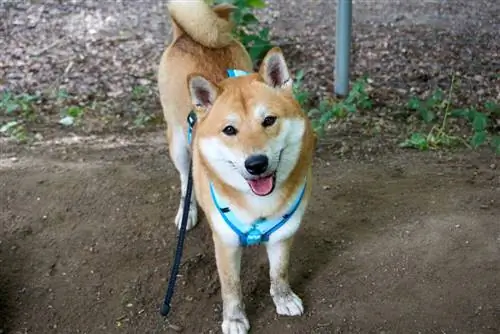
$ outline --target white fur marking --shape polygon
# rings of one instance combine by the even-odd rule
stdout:
[[[256,119],[262,119],[266,116],[267,112],[267,108],[263,105],[257,105],[255,108],[253,113]]]
[[[233,125],[234,124],[240,122],[240,117],[236,114],[229,114],[226,118],[227,122]]]
[[[244,164],[245,157],[243,153],[234,150],[224,145],[224,144],[218,137],[211,137],[211,138],[200,139],[199,145],[200,151],[212,168],[224,182],[231,185],[241,192],[245,192],[249,191],[249,187],[247,181],[245,180],[241,171]]]
[[[182,128],[179,128],[173,131],[171,145],[169,148],[173,162],[179,173],[181,184],[181,196],[178,211],[175,218],[175,223],[179,229],[181,224],[184,202],[183,198],[185,197],[187,184],[188,180],[190,159],[191,159],[188,149],[186,135]],[[197,222],[197,205],[194,192],[194,190],[190,199],[186,200],[191,200],[187,225],[187,230],[188,230],[195,226]]]

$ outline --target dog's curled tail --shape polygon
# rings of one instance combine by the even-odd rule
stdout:
[[[174,23],[174,39],[183,33],[188,35],[196,42],[206,47],[213,48],[219,48],[227,46],[233,41],[232,32],[234,25],[229,16],[235,7],[228,4],[222,4],[211,7],[203,0],[168,0],[167,7],[169,12]]]

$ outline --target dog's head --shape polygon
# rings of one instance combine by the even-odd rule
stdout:
[[[243,192],[251,192],[258,196],[266,196],[282,185],[300,161],[305,136],[311,136],[310,122],[293,96],[292,80],[285,60],[279,48],[273,48],[265,57],[258,73],[254,73],[240,77],[227,79],[216,85],[200,75],[194,74],[187,79],[190,95],[198,117],[194,144],[209,167],[223,182]]]

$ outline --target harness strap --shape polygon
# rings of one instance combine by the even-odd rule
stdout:
[[[305,193],[306,188],[306,184],[305,182],[298,197],[294,203],[290,211],[283,215],[282,220],[277,224],[269,230],[263,234],[263,239],[264,241],[268,241],[270,235],[280,228],[291,218],[298,208],[302,200]]]
[[[306,187],[306,183],[304,183],[303,187],[289,211],[282,216],[279,221],[268,220],[267,218],[262,218],[258,219],[250,225],[240,222],[233,212],[231,212],[230,208],[220,203],[217,198],[213,184],[210,184],[210,190],[212,199],[219,213],[228,226],[236,233],[242,246],[247,246],[260,244],[262,242],[267,242],[272,234],[288,222],[298,208],[304,196]],[[227,216],[232,216],[233,219]]]

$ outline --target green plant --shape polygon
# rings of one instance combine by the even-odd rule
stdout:
[[[261,9],[266,7],[266,4],[264,0],[215,0],[208,2],[214,4],[229,3],[235,6],[235,9],[232,14],[232,18],[235,23],[235,27],[234,34],[243,44],[249,53],[251,58],[255,62],[261,58],[264,54],[272,48],[269,35],[269,28],[259,28],[259,21],[253,13],[254,9]]]
[[[419,132],[413,133],[410,138],[401,143],[400,147],[414,148],[421,150],[436,149],[440,147],[448,147],[457,145],[462,143],[475,149],[489,141],[493,149],[500,154],[500,136],[496,135],[490,136],[488,129],[491,122],[490,117],[500,115],[500,105],[492,101],[485,102],[481,112],[478,107],[454,108],[452,98],[456,83],[454,75],[447,95],[440,89],[436,89],[430,97],[424,100],[413,97],[409,100],[407,107],[413,111],[417,111],[419,115],[425,123],[430,124],[438,122],[440,117],[443,117],[440,123],[434,124],[427,134],[423,134]],[[448,123],[451,118],[461,118],[467,120],[471,126],[470,137],[468,141],[463,140],[462,138],[451,134],[448,128]]]
[[[35,105],[40,99],[40,95],[33,95],[25,93],[21,94],[15,94],[9,91],[0,92],[0,115],[7,116],[7,122],[0,127],[0,134],[10,137],[19,142],[25,142],[28,138],[28,133],[25,125],[26,121],[32,120],[36,117],[35,110]]]
[[[453,117],[466,119],[472,127],[472,135],[470,138],[470,144],[473,148],[477,148],[489,141],[493,149],[500,154],[500,135],[491,135],[488,129],[491,123],[490,117],[496,115],[500,115],[500,105],[488,101],[483,107],[484,112],[479,111],[473,107],[460,109],[456,109],[451,112],[451,116]]]
[[[408,101],[407,106],[410,110],[417,111],[424,122],[429,123],[433,122],[436,118],[436,112],[446,106],[447,101],[443,100],[444,92],[440,89],[436,89],[433,93],[429,98],[425,100],[421,100],[417,97],[413,97]]]
[[[304,76],[304,70],[300,70],[296,73],[293,85],[293,91],[295,98],[301,106],[304,109],[309,101],[310,93],[302,88]]]
[[[132,92],[132,100],[135,101],[139,101],[143,99],[148,93],[149,90],[147,86],[141,85],[137,85],[133,87]]]
[[[56,98],[58,101],[62,101],[68,99],[70,96],[68,92],[65,89],[61,89],[56,92]]]
[[[39,101],[40,97],[39,95],[33,95],[25,93],[16,95],[9,91],[3,91],[0,96],[0,111],[6,115],[11,116],[17,115],[26,118],[30,118],[33,116],[34,108],[35,103]]]
[[[312,119],[312,123],[315,131],[320,135],[323,135],[326,125],[333,119],[341,119],[346,117],[347,115],[352,114],[359,109],[367,110],[372,108],[372,102],[366,90],[367,78],[361,78],[356,80],[352,88],[346,98],[340,101],[336,101],[325,99],[320,102],[317,108],[314,108],[309,111],[309,115]]]
[[[8,136],[14,139],[19,142],[25,142],[28,138],[27,132],[25,127],[20,121],[14,120],[8,122],[1,127],[0,128],[0,133],[4,135]]]
[[[83,107],[74,105],[75,106],[70,106],[64,109],[61,115],[61,118],[58,123],[64,126],[71,126],[79,122],[83,116],[84,112],[84,108]]]
[[[141,112],[135,117],[132,128],[144,128],[146,124],[147,124],[155,120],[155,116],[153,115],[148,115],[142,112]]]
[[[411,97],[406,107],[413,111],[417,111],[422,120],[428,124],[436,121],[439,114],[444,114],[443,119],[440,126],[434,125],[426,135],[419,132],[413,133],[410,138],[401,143],[399,147],[415,148],[421,150],[435,149],[441,146],[454,146],[460,142],[461,138],[450,135],[447,129],[447,122],[450,116],[451,102],[455,80],[453,76],[447,98],[441,89],[437,89],[432,93],[430,97],[425,100],[421,100],[416,97]]]

